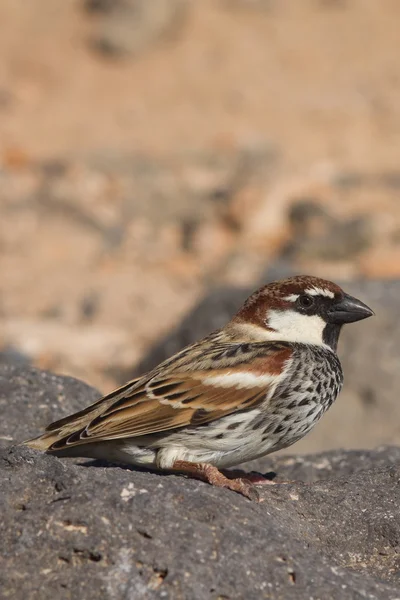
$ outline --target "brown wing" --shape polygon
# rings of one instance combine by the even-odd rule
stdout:
[[[265,398],[269,390],[273,388],[282,369],[291,356],[292,351],[289,344],[272,342],[260,344],[246,344],[246,350],[236,355],[232,365],[221,367],[221,361],[215,359],[210,361],[210,368],[174,372],[170,362],[167,368],[125,385],[81,412],[51,424],[43,436],[29,443],[32,447],[51,450],[59,450],[68,446],[121,438],[137,437],[210,422],[230,413],[255,406]]]

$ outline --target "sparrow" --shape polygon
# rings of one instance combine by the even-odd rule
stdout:
[[[127,383],[82,410],[48,425],[44,434],[24,443],[30,447],[59,456],[81,456],[138,466],[146,469],[176,472],[198,478],[216,486],[228,488],[251,498],[258,496],[254,484],[262,482],[256,477],[232,477],[219,471],[290,446],[308,433],[337,398],[343,383],[342,368],[336,351],[342,325],[371,317],[374,312],[361,301],[347,294],[337,284],[311,276],[296,276],[265,285],[252,294],[233,318],[222,328],[213,332],[198,342],[188,346],[144,375]]]

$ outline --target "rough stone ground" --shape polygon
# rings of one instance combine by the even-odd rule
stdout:
[[[314,432],[294,448],[306,452],[342,446],[353,448],[399,443],[399,322],[400,230],[399,175],[400,135],[398,2],[311,0],[151,0],[1,0],[0,7],[0,433],[1,523],[0,596],[33,600],[51,598],[212,598],[399,599],[398,448],[332,453],[302,458],[278,457],[253,466],[312,483],[265,489],[265,502],[257,506],[238,496],[194,481],[58,460],[10,445],[38,432],[46,423],[97,398],[97,392],[83,383],[30,369],[29,364],[69,374],[107,390],[132,374],[135,364],[147,364],[223,323],[255,284],[291,271],[319,274],[345,283],[376,309],[377,317],[346,330],[340,348],[346,374],[346,391]],[[386,280],[352,284],[353,279]]]
[[[88,600],[159,598],[190,600],[283,599],[310,600],[397,600],[400,592],[400,449],[395,447],[380,448],[374,451],[334,452],[302,457],[282,457],[264,461],[260,468],[277,471],[279,479],[304,480],[285,485],[268,486],[261,491],[262,503],[253,503],[234,493],[181,477],[152,474],[86,460],[62,460],[21,447],[6,445],[34,434],[46,422],[94,399],[98,393],[81,382],[18,365],[4,364],[0,367],[1,435],[3,448],[0,452],[0,499],[2,519],[0,525],[0,584],[2,597],[20,600],[84,598]]]

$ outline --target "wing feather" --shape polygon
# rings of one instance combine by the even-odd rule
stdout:
[[[262,402],[276,385],[286,364],[290,360],[292,353],[291,345],[282,341],[244,344],[245,350],[236,352],[234,364],[228,365],[211,357],[206,368],[180,368],[169,361],[154,371],[121,387],[85,409],[50,425],[44,435],[31,442],[32,446],[53,451],[76,445],[108,440],[144,436],[162,432],[173,431],[183,427],[204,424],[239,410],[250,409]],[[202,366],[207,362],[202,358]]]

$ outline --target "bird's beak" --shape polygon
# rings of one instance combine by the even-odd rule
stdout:
[[[369,317],[375,314],[368,306],[359,300],[347,294],[345,294],[343,298],[328,310],[328,319],[330,323],[335,324],[342,325],[342,324],[355,322]]]

